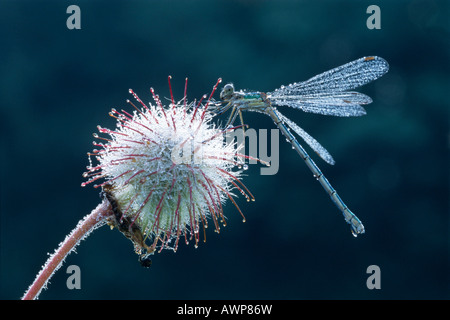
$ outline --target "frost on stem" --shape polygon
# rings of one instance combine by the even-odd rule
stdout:
[[[51,277],[61,266],[66,258],[75,248],[79,244],[81,240],[85,239],[92,231],[105,224],[107,219],[111,214],[111,207],[107,201],[104,201],[96,207],[91,213],[80,220],[76,227],[60,244],[53,254],[51,254],[45,264],[37,275],[34,281],[30,286],[22,298],[24,300],[36,299],[42,290],[47,287],[48,281]]]
[[[237,153],[236,143],[225,143],[223,134],[230,130],[216,127],[212,121],[213,116],[207,109],[216,102],[211,98],[222,79],[218,80],[209,96],[205,96],[198,102],[187,102],[186,95],[187,78],[184,97],[177,103],[173,97],[169,76],[170,96],[169,106],[164,106],[158,95],[150,88],[154,102],[147,105],[130,89],[129,91],[137,102],[138,106],[127,100],[134,109],[132,113],[125,110],[112,109],[109,115],[117,119],[117,128],[113,130],[98,126],[99,133],[109,134],[109,138],[93,134],[101,142],[94,142],[95,150],[89,154],[90,165],[84,175],[89,180],[83,186],[95,182],[94,188],[103,188],[103,194],[111,203],[115,214],[109,225],[117,228],[132,241],[138,254],[151,254],[157,250],[168,249],[177,250],[180,238],[184,238],[185,242],[193,241],[196,248],[200,240],[200,233],[205,234],[205,230],[208,226],[208,220],[212,220],[216,232],[220,232],[220,225],[226,224],[222,205],[227,199],[231,200],[241,214],[243,214],[234,200],[232,191],[237,190],[249,200],[254,197],[241,181],[243,165],[247,156]],[[95,166],[91,161],[91,156],[98,162]]]

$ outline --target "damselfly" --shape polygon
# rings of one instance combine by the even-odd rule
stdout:
[[[238,114],[243,125],[242,111],[252,111],[261,112],[269,115],[288,141],[303,159],[308,167],[343,214],[346,222],[350,224],[352,233],[355,237],[365,232],[363,224],[348,208],[311,158],[290,131],[288,126],[303,139],[323,160],[330,164],[334,164],[334,160],[324,147],[297,125],[279,112],[275,106],[288,106],[308,112],[325,115],[346,117],[353,116],[360,116],[366,113],[362,106],[371,103],[372,99],[368,96],[359,92],[349,91],[378,79],[388,71],[389,65],[384,59],[374,56],[361,58],[315,76],[307,81],[295,83],[285,86],[268,93],[243,91],[235,91],[233,84],[226,84],[221,92],[219,97],[224,101],[214,105],[215,112],[220,114],[232,108],[230,116],[227,123],[227,127],[233,124]]]

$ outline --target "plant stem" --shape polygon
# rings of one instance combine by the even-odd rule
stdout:
[[[107,218],[113,214],[110,203],[105,199],[102,203],[97,206],[92,212],[79,221],[76,227],[66,238],[60,245],[58,249],[52,254],[36,277],[34,281],[22,298],[22,300],[32,300],[37,298],[43,288],[45,288],[48,281],[54,273],[62,264],[64,260],[79,243],[83,239],[87,237],[93,230],[105,224]]]

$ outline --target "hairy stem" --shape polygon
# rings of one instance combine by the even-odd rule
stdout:
[[[46,287],[48,281],[55,271],[59,269],[65,259],[79,243],[82,240],[88,236],[95,229],[105,224],[107,218],[113,214],[110,204],[107,200],[105,200],[100,204],[89,214],[79,221],[76,227],[66,238],[57,249],[54,254],[51,255],[41,270],[37,275],[35,279],[22,298],[22,300],[32,300],[38,297],[42,289]]]

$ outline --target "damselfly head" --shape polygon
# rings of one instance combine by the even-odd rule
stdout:
[[[225,85],[220,94],[220,99],[225,100],[230,100],[234,93],[234,85],[230,83],[229,83]]]

